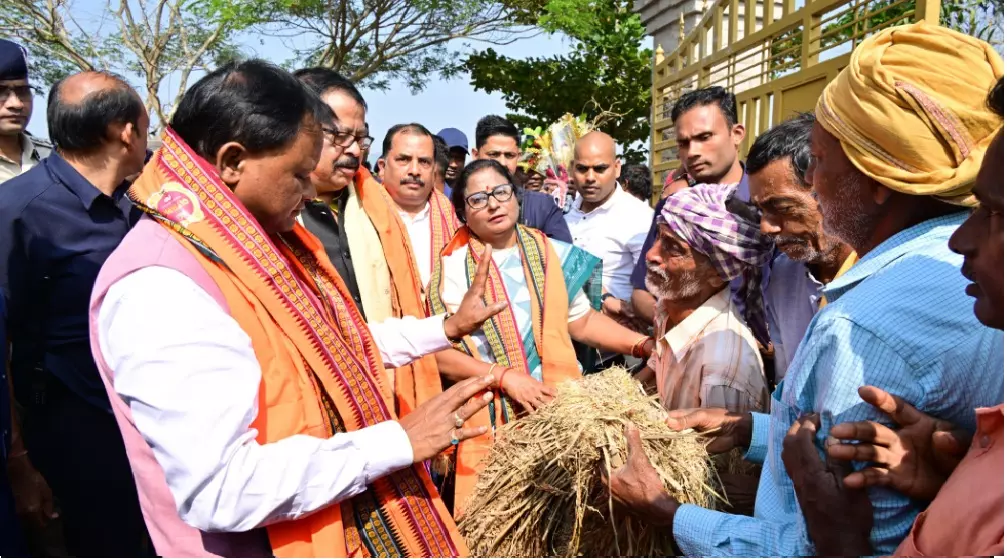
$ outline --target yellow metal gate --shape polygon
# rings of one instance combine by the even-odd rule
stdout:
[[[797,112],[812,110],[822,89],[848,62],[852,49],[866,37],[882,28],[922,20],[938,24],[941,0],[774,0],[714,0],[696,27],[682,38],[677,48],[666,57],[659,46],[656,51],[653,76],[652,155],[655,195],[659,194],[666,174],[679,167],[671,110],[676,100],[687,91],[718,85],[733,91],[737,97],[739,118],[748,131],[742,149],[743,155],[759,133]]]

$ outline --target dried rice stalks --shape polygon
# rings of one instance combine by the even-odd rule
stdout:
[[[664,482],[666,490],[680,502],[712,508],[720,497],[720,485],[702,439],[693,432],[674,433],[665,424],[666,413],[656,400],[645,395],[641,387],[624,369],[616,368],[558,386],[558,397],[535,413],[500,428],[495,444],[458,526],[472,554],[483,557],[558,557],[667,556],[675,554],[670,529],[655,529],[635,518],[608,513],[608,491],[601,483],[600,470],[612,471],[622,465],[626,458],[624,427],[630,421],[639,426],[647,455]]]

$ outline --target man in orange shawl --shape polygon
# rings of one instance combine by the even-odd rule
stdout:
[[[207,75],[184,95],[163,138],[163,145],[127,194],[146,215],[103,266],[93,293],[90,314],[92,348],[125,442],[146,522],[159,556],[461,556],[467,551],[421,462],[486,430],[462,427],[487,402],[488,375],[457,385],[401,417],[394,413],[383,367],[401,365],[427,352],[445,349],[503,307],[482,302],[487,265],[455,314],[424,319],[392,319],[377,325],[366,325],[318,240],[296,222],[296,215],[316,193],[308,176],[316,166],[332,111],[291,75],[261,60],[229,64]]]
[[[347,284],[359,310],[369,321],[381,321],[390,317],[425,317],[423,269],[429,277],[429,259],[416,261],[409,232],[393,199],[367,170],[362,151],[371,145],[372,139],[366,136],[366,104],[359,92],[351,82],[333,70],[325,68],[308,68],[294,74],[331,108],[336,118],[326,137],[319,163],[311,177],[318,192],[318,200],[309,202],[303,217],[305,226],[321,240],[326,252]],[[426,356],[407,365],[386,371],[394,393],[396,411],[403,415],[441,392],[441,381],[434,356]],[[448,241],[459,225],[443,193],[437,192],[430,199],[428,240],[439,249]],[[424,176],[426,183],[432,184],[430,178]]]

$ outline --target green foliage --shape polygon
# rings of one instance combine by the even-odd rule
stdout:
[[[632,12],[632,0],[550,0],[539,8],[539,26],[548,32],[565,34],[574,41],[571,55],[517,59],[502,56],[491,48],[471,54],[456,70],[470,73],[472,85],[478,90],[501,93],[511,113],[506,116],[522,128],[546,127],[566,113],[582,113],[624,146],[624,157],[630,161],[642,161],[646,152],[631,145],[647,140],[650,126],[648,118],[651,100],[652,51],[640,47],[646,33],[638,15]],[[531,11],[535,6],[529,3],[522,8]]]
[[[442,74],[455,65],[459,54],[449,43],[459,38],[504,44],[522,37],[523,28],[519,20],[529,16],[494,0],[254,0],[258,5],[256,12],[268,14],[269,23],[259,26],[263,33],[281,38],[295,53],[291,65],[320,65],[336,69],[359,85],[373,89],[388,90],[395,82],[403,82],[414,93],[422,89],[432,77]]]
[[[28,48],[34,88],[41,91],[56,81],[74,72],[96,69],[112,71],[122,75],[144,94],[155,130],[169,119],[173,107],[186,88],[190,74],[242,56],[234,40],[236,34],[261,20],[262,13],[254,10],[251,3],[235,0],[112,0],[97,13],[89,13],[69,0],[6,0],[0,14],[0,36],[9,37]],[[178,84],[177,90],[169,91],[168,83]]]

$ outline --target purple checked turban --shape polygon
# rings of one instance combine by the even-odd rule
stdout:
[[[744,278],[737,295],[746,303],[744,311],[746,320],[755,333],[766,331],[765,313],[761,293],[760,270],[772,257],[773,244],[761,234],[759,222],[727,210],[727,202],[736,189],[737,184],[703,184],[681,190],[670,196],[661,210],[660,219],[670,227],[675,234],[687,242],[691,248],[709,257],[721,278],[729,282],[740,276]]]

